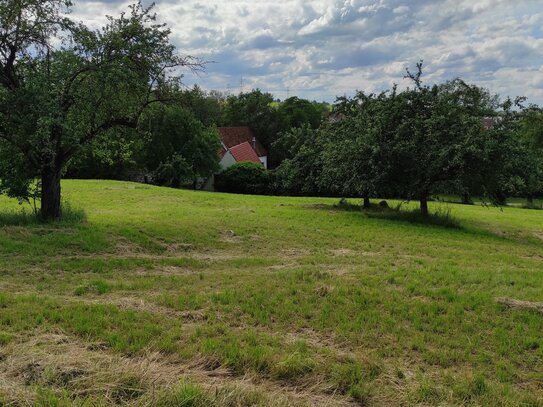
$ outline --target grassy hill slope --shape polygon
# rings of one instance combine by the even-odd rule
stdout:
[[[31,223],[18,214],[18,203],[0,197],[0,404],[87,405],[237,406],[267,405],[543,405],[543,312],[500,304],[498,298],[543,302],[543,211],[435,204],[430,209],[448,208],[461,224],[460,228],[421,225],[332,208],[336,200],[313,198],[258,197],[185,191],[112,181],[64,181],[63,192],[73,208],[84,208],[85,220],[52,225]]]

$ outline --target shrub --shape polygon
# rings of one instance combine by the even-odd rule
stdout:
[[[216,189],[221,192],[225,192],[247,194],[266,194],[269,190],[270,177],[267,171],[262,165],[251,162],[242,162],[233,165],[216,176],[215,185]]]

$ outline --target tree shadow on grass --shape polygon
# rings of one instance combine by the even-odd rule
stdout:
[[[61,219],[52,221],[45,221],[35,212],[25,207],[22,207],[18,210],[7,210],[0,212],[0,227],[9,226],[21,226],[44,225],[72,226],[75,224],[80,224],[86,222],[86,216],[84,210],[72,207],[69,203],[65,202],[62,206],[62,215]]]
[[[427,216],[423,216],[418,209],[403,210],[401,204],[391,207],[384,201],[379,204],[372,203],[369,208],[363,208],[361,205],[349,203],[346,199],[341,199],[338,204],[330,205],[323,204],[309,205],[305,206],[309,208],[353,212],[357,212],[363,214],[369,218],[406,222],[414,224],[429,225],[437,226],[454,229],[464,229],[459,220],[452,215],[450,209],[439,208],[438,210],[431,213]]]
[[[459,220],[452,215],[450,209],[439,209],[436,211],[432,212],[427,216],[423,216],[418,209],[407,210],[403,210],[400,208],[388,208],[383,210],[364,210],[367,217],[371,218],[384,219],[388,220],[406,222],[414,224],[429,225],[442,227],[452,229],[464,230],[464,228]]]
[[[357,213],[366,218],[371,219],[381,220],[394,223],[408,223],[414,226],[424,227],[427,226],[436,227],[467,234],[480,236],[482,238],[488,238],[499,241],[519,242],[525,245],[541,247],[541,239],[532,238],[524,236],[516,236],[488,229],[479,225],[464,223],[451,214],[451,208],[439,208],[424,218],[418,209],[402,209],[402,203],[392,207],[386,205],[371,203],[370,208],[364,209],[361,205],[349,203],[346,199],[342,199],[338,204],[314,204],[305,205],[306,208],[318,209],[332,211],[341,211]]]

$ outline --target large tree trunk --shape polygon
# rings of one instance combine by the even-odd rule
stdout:
[[[370,209],[370,198],[368,197],[364,197],[363,200],[363,208],[366,209]]]
[[[424,217],[428,217],[429,213],[428,208],[428,197],[427,195],[423,195],[420,199],[420,207],[421,215]]]
[[[61,214],[61,187],[60,183],[61,177],[61,170],[56,168],[45,168],[42,170],[41,187],[41,216],[43,220],[56,220],[60,218]]]

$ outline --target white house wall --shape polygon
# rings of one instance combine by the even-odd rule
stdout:
[[[221,170],[224,170],[228,168],[236,163],[236,161],[230,152],[231,151],[227,151],[219,163]],[[215,185],[214,187],[215,179],[215,175],[211,175],[206,181],[201,189],[205,191],[215,191]]]
[[[236,164],[236,161],[230,151],[227,151],[219,163],[220,167],[222,170],[226,169],[235,164]]]

